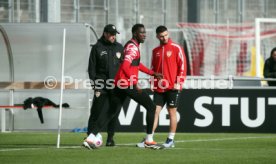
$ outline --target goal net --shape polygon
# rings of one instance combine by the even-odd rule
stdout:
[[[245,24],[233,25],[221,24],[217,25],[211,24],[185,23],[179,23],[178,26],[183,30],[184,41],[191,70],[191,74],[197,76],[207,76],[211,75],[220,76],[225,76],[229,75],[238,76],[256,76],[256,58],[255,35],[255,24]],[[261,76],[265,58],[269,57],[271,49],[276,46],[276,23],[270,22],[272,23],[260,23],[260,58],[257,57]]]

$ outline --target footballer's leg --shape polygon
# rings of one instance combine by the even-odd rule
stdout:
[[[153,132],[154,133],[158,125],[159,116],[162,109],[162,106],[157,105],[156,107],[155,118],[154,119]]]
[[[168,107],[168,111],[170,120],[170,130],[167,138],[164,144],[163,145],[167,148],[175,147],[174,142],[174,137],[176,132],[177,124],[176,109],[175,107]]]
[[[160,112],[162,108],[161,106],[156,106],[156,110],[155,115],[153,129],[153,135],[154,133],[156,128],[157,128],[159,116]],[[136,144],[137,147],[144,148],[145,146],[144,147],[145,138],[143,138],[143,140],[139,143]]]
[[[88,136],[85,141],[87,143],[83,143],[83,144],[86,148],[88,144],[92,150],[93,149],[95,148],[94,142],[96,134],[98,134],[101,129],[112,119],[117,112],[117,111],[121,109],[122,105],[123,101],[124,102],[126,95],[118,93],[116,96],[112,96],[112,98],[110,101],[110,106],[115,107],[111,109],[113,110],[108,110],[107,112],[101,113],[100,117],[96,120],[95,125],[92,130],[90,134]]]
[[[108,124],[107,127],[107,135],[106,146],[110,147],[115,146],[114,136],[115,132],[115,127],[117,119],[115,116]]]
[[[95,149],[96,149],[96,146],[94,142],[96,137],[93,133],[90,133],[86,139],[84,141],[82,145],[83,146],[88,149],[90,150]]]
[[[96,148],[93,142],[95,138],[95,136],[96,135],[92,134],[92,129],[95,128],[97,120],[101,117],[102,114],[106,112],[106,111],[102,110],[107,108],[106,103],[108,98],[106,92],[105,92],[102,90],[97,90],[99,91],[95,91],[94,95],[93,102],[90,113],[90,116],[88,122],[88,129],[87,136],[83,142],[82,146],[83,145],[86,148],[90,149],[94,149]]]
[[[153,133],[153,135],[158,125],[159,115],[161,110],[162,110],[164,103],[164,97],[162,93],[160,93],[154,92],[154,95],[153,100],[156,105],[156,109],[154,118]],[[146,138],[144,138],[141,142],[136,144],[137,147],[144,148],[145,146],[145,142]]]
[[[174,137],[176,132],[177,126],[177,108],[179,93],[180,92],[176,90],[172,90],[167,92],[167,99],[168,99],[167,103],[167,107],[169,115],[170,121],[170,129],[169,134],[167,138],[165,143],[163,144],[166,148],[175,147],[174,142]]]
[[[143,91],[138,91],[136,87],[132,87],[124,90],[130,98],[131,98],[137,102],[144,107],[147,111],[146,117],[147,129],[147,134],[145,138],[144,146],[147,148],[156,149],[163,149],[164,147],[165,146],[156,143],[153,139],[153,127],[155,114],[156,106],[149,96],[148,94]]]
[[[121,106],[116,104],[122,104],[121,101],[123,102],[125,98],[125,96],[124,95],[121,99],[117,99],[117,93],[114,88],[114,90],[110,90],[109,99],[109,101],[111,104],[109,108],[109,111],[114,111],[112,115],[114,115],[108,123],[107,126],[107,135],[106,146],[115,146],[114,136],[115,134],[115,129],[117,124],[118,118],[121,108]],[[114,107],[114,106],[118,106],[118,108],[116,110]],[[113,110],[115,109],[115,111]]]
[[[120,108],[119,110],[115,110],[117,111],[113,118],[109,122],[107,126],[107,137],[106,146],[115,146],[114,136],[115,134],[115,129],[117,124],[118,118],[120,112]],[[111,108],[111,106],[109,107]],[[113,109],[109,109],[111,110]]]
[[[95,125],[95,123],[102,113],[107,111],[107,106],[106,106],[108,98],[107,93],[102,90],[97,90],[99,91],[95,91],[93,101],[93,103],[91,107],[90,114],[88,122],[88,128],[87,135],[89,135],[92,131],[92,130]]]
[[[154,119],[153,132],[155,132],[155,131],[158,126],[158,122],[160,113],[165,103],[165,94],[163,93],[154,92],[153,100],[156,105],[155,117]]]

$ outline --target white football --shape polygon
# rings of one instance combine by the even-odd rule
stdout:
[[[95,137],[94,143],[97,148],[101,146],[103,143],[102,136],[99,132]]]

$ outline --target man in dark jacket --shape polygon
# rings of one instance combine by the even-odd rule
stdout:
[[[276,78],[276,47],[274,48],[273,48],[270,54],[270,57],[267,59],[266,59],[264,67],[264,77],[267,78]],[[271,86],[276,86],[276,81],[268,81],[268,85]]]
[[[119,34],[115,26],[111,24],[109,24],[104,27],[104,30],[102,36],[92,48],[90,55],[89,62],[88,71],[91,82],[92,87],[94,90],[94,96],[89,119],[88,122],[88,130],[87,134],[90,134],[95,123],[99,119],[103,119],[106,114],[111,110],[112,106],[109,107],[110,99],[113,95],[113,89],[111,84],[114,82],[114,78],[116,74],[121,62],[123,59],[123,46],[116,41],[116,34]],[[106,146],[115,146],[115,143],[113,139],[116,124],[119,112],[118,112],[114,118],[108,123],[107,128],[107,132],[108,136],[107,139]]]
[[[138,81],[138,74],[139,70],[155,77],[161,80],[162,76],[160,73],[156,73],[149,69],[140,62],[140,56],[141,56],[139,48],[140,43],[144,43],[146,36],[146,32],[145,28],[143,24],[135,24],[132,28],[132,39],[126,43],[124,50],[124,59],[115,77],[114,83],[116,87],[113,91],[115,96],[112,96],[111,100],[112,106],[116,107],[116,110],[110,111],[109,115],[105,115],[105,119],[97,120],[95,128],[92,131],[88,136],[83,143],[83,146],[89,149],[93,149],[97,148],[97,142],[96,137],[106,122],[114,118],[115,113],[118,113],[123,105],[124,100],[129,97],[137,102],[144,107],[147,111],[146,117],[147,129],[145,143],[145,147],[155,149],[161,149],[165,147],[162,145],[158,145],[153,139],[152,129],[153,129],[154,118],[156,106],[151,99],[148,94],[139,88]]]

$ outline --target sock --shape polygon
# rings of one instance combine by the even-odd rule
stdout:
[[[95,135],[92,133],[90,133],[87,138],[87,141],[94,141],[95,139]]]
[[[146,137],[146,141],[148,142],[152,142],[153,140],[153,134],[147,134]]]
[[[168,136],[169,139],[174,140],[175,133],[170,132]]]

